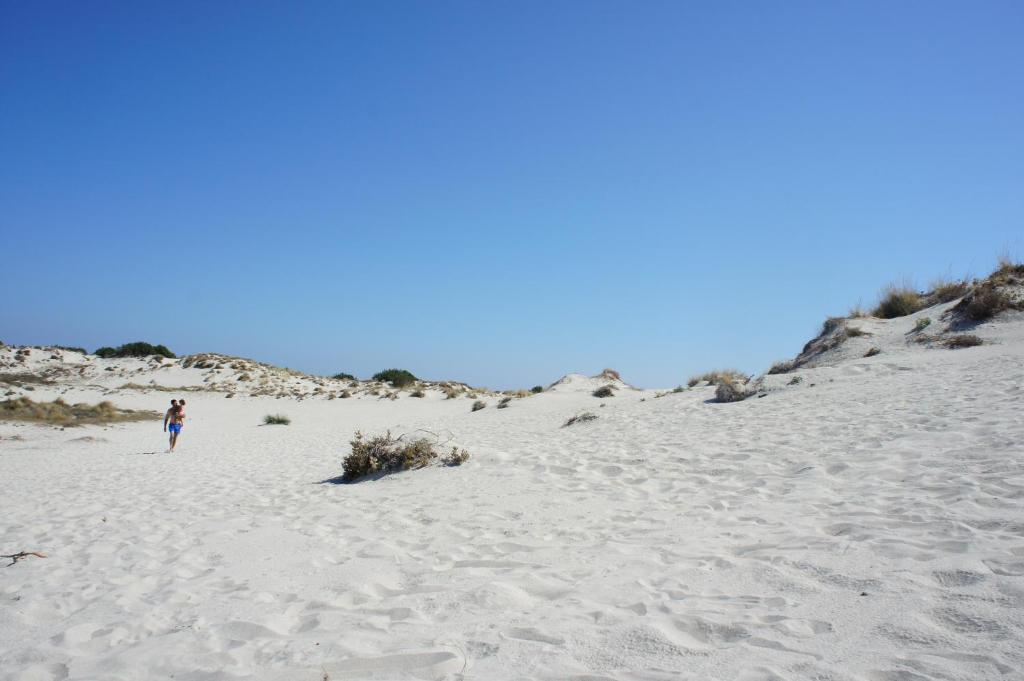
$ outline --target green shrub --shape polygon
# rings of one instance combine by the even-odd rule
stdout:
[[[134,342],[122,345],[116,348],[106,347],[102,347],[96,350],[93,354],[102,358],[139,357],[145,357],[155,355],[173,359],[177,356],[164,345],[154,345],[144,342]]]
[[[932,320],[928,317],[922,317],[917,320],[914,327],[913,332],[921,332],[931,324]]]
[[[290,418],[284,415],[276,414],[278,415],[268,415],[265,416],[263,421],[265,425],[290,425]]]
[[[374,374],[372,378],[374,381],[385,382],[389,383],[392,387],[399,388],[412,384],[418,380],[411,372],[403,369],[387,369]]]
[[[71,346],[66,346],[58,345],[53,347],[57,349],[84,354],[88,354],[86,350],[83,348]]]
[[[340,372],[332,376],[332,378],[342,380],[346,380],[353,381],[358,380],[352,375],[344,372]]]
[[[911,314],[921,309],[922,304],[921,297],[917,292],[908,287],[899,287],[891,285],[883,291],[879,304],[873,312],[874,316],[886,319],[897,318]]]
[[[536,385],[530,389],[530,392],[536,394],[543,392],[543,387],[539,385]]]
[[[369,475],[386,474],[425,467],[438,458],[439,454],[431,442],[424,438],[407,440],[392,437],[390,432],[367,439],[361,432],[357,432],[351,442],[351,453],[344,459],[342,482],[350,483]],[[440,458],[441,463],[450,466],[460,465],[470,458],[468,452],[453,447],[451,451]]]
[[[606,398],[614,396],[614,392],[613,387],[609,385],[605,385],[593,391],[592,396],[599,398]]]
[[[474,412],[484,409],[486,407],[486,403],[481,400],[476,400],[472,406],[471,411]]]

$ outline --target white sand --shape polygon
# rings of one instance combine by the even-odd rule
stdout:
[[[604,401],[589,395],[602,381],[577,377],[540,395],[470,413],[471,399],[412,398],[290,399],[189,391],[189,419],[177,453],[169,456],[159,422],[62,430],[0,422],[0,553],[44,552],[0,571],[0,678],[9,680],[416,679],[793,679],[894,681],[1024,679],[1024,319],[1005,318],[974,330],[992,344],[956,351],[905,343],[915,317],[891,321],[864,320],[873,337],[854,338],[823,366],[767,378],[768,396],[734,404],[712,404],[710,386],[666,395],[624,389]],[[126,384],[204,385],[204,372],[138,360],[52,359],[35,349],[26,369],[85,362],[51,385],[16,394],[160,409],[176,393],[110,389]],[[430,468],[352,485],[317,484],[338,474],[353,431],[375,431],[448,433],[474,457],[462,468]],[[260,427],[265,413],[290,415],[292,426]],[[600,418],[562,429],[567,418],[588,409]],[[306,394],[319,385],[304,378],[279,379]],[[869,346],[880,346],[883,354],[863,360]],[[214,382],[238,381],[224,369]]]

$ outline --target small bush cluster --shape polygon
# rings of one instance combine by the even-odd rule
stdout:
[[[965,280],[952,280],[940,279],[933,282],[931,286],[932,290],[929,296],[929,304],[936,304],[950,302],[963,296],[970,290],[970,283]]]
[[[780,374],[787,373],[797,368],[797,364],[795,360],[784,360],[779,362],[774,363],[768,371],[768,374]]]
[[[749,397],[751,393],[747,390],[746,385],[733,377],[725,377],[719,381],[716,389],[715,398],[717,402],[736,402],[741,401]]]
[[[332,378],[342,380],[346,380],[353,381],[357,380],[353,375],[344,372],[340,372],[332,376]]]
[[[867,358],[875,356],[881,353],[881,349],[877,347],[872,347],[865,353],[864,357]]]
[[[508,408],[513,398],[509,396],[505,396],[499,400],[497,407],[499,409],[503,409]]]
[[[486,407],[486,403],[481,400],[476,400],[472,406],[471,411],[474,412],[484,409]]]
[[[418,380],[412,373],[404,369],[387,369],[374,374],[372,378],[374,381],[385,382],[389,383],[392,387],[399,388],[412,384]]]
[[[416,398],[424,398],[425,394],[424,389],[418,388],[411,392],[409,396]]]
[[[599,417],[591,412],[583,412],[583,413],[570,417],[563,425],[562,427],[568,427],[579,423],[583,423],[595,420]]]
[[[265,425],[290,425],[291,422],[289,417],[280,414],[272,415],[269,414],[264,417],[263,421]]]
[[[441,457],[432,442],[424,438],[406,440],[401,437],[395,439],[390,432],[370,438],[365,438],[361,432],[356,432],[351,443],[351,453],[344,459],[342,482],[350,483],[370,475],[392,473],[426,467],[436,460],[447,466],[459,466],[471,457],[468,452],[455,447]]]
[[[923,317],[918,319],[913,330],[913,331],[918,333],[922,331],[930,325],[932,321],[929,317]]]
[[[890,285],[883,292],[879,303],[873,312],[874,316],[886,319],[891,319],[908,315],[918,311],[922,306],[922,300],[920,294],[909,287]]]
[[[72,346],[68,346],[56,345],[58,346],[53,346],[54,348],[66,351],[74,352],[82,354],[88,354],[84,348]]]
[[[976,322],[986,321],[1000,312],[1017,307],[1005,293],[997,288],[995,284],[990,281],[978,285],[953,308],[953,312],[971,321]]]
[[[948,348],[953,349],[965,348],[978,346],[983,344],[982,339],[975,335],[971,334],[962,334],[958,335],[954,335],[943,341],[943,345]]]
[[[536,394],[543,392],[544,388],[539,385],[535,385],[537,386],[533,386],[530,390],[531,393]]]
[[[605,385],[593,391],[592,396],[599,398],[606,398],[614,396],[614,391],[613,387],[609,385]]]
[[[119,409],[107,400],[94,405],[82,403],[71,405],[58,398],[51,402],[36,402],[24,396],[0,402],[0,419],[6,420],[39,422],[62,426],[71,426],[154,419],[160,418],[157,412],[125,410]]]
[[[96,350],[93,354],[101,358],[144,357],[155,355],[173,359],[177,356],[164,345],[154,345],[144,342],[135,342],[122,345],[116,348],[108,347],[102,347]]]
[[[712,385],[716,385],[724,380],[746,381],[746,375],[739,371],[734,369],[727,369],[725,370],[716,370],[693,376],[687,382],[688,387],[694,387],[702,382],[706,382]]]

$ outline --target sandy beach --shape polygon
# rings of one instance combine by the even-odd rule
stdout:
[[[637,389],[616,381],[613,398],[591,396],[610,379],[573,375],[499,410],[497,394],[480,394],[487,407],[474,413],[467,395],[450,399],[435,385],[420,398],[383,399],[364,384],[351,399],[328,399],[340,385],[260,367],[182,368],[186,360],[102,359],[59,350],[31,349],[17,370],[54,378],[18,394],[164,411],[169,397],[186,396],[190,414],[177,451],[169,455],[159,421],[70,428],[0,422],[1,552],[39,551],[0,571],[0,678],[11,681],[181,679],[574,679],[581,681],[644,679],[813,679],[885,681],[1018,678],[1024,673],[1024,414],[1024,320],[1016,312],[976,327],[984,346],[955,350],[906,342],[919,316],[939,317],[948,304],[898,319],[850,320],[868,332],[792,373],[765,376],[758,396],[733,404],[716,403],[714,387],[703,384],[676,392]],[[469,450],[472,459],[458,468],[431,467],[345,485],[334,482],[354,431],[424,434]],[[291,426],[262,426],[268,413],[287,414]],[[14,371],[16,348],[2,348],[4,372]],[[585,411],[598,418],[564,427],[566,420]],[[270,389],[300,396],[250,396]]]

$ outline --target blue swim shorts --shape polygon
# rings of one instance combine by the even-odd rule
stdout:
[[[169,432],[175,434],[180,434],[182,428],[182,424],[178,423],[173,423],[169,424]]]

